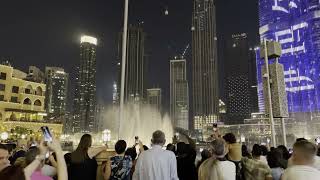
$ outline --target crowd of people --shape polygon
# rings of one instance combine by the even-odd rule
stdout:
[[[271,147],[255,144],[250,151],[248,147],[239,143],[234,134],[228,133],[223,136],[218,134],[214,134],[212,142],[208,143],[208,147],[201,152],[201,160],[197,161],[197,156],[196,145],[193,140],[187,137],[187,142],[180,142],[173,144],[167,144],[165,148],[166,141],[165,134],[159,130],[153,133],[151,140],[152,146],[150,149],[139,141],[135,144],[128,147],[126,141],[122,140],[117,141],[114,147],[115,152],[114,156],[107,158],[99,169],[95,157],[100,153],[107,150],[107,146],[99,147],[92,147],[92,137],[88,134],[83,135],[75,151],[64,154],[59,141],[55,139],[50,142],[39,142],[38,145],[30,145],[24,148],[9,149],[6,145],[0,143],[0,180],[48,180],[52,179],[63,180],[95,180],[97,177],[97,172],[100,171],[104,180],[192,180],[309,180],[316,180],[320,179],[320,159],[318,149],[316,145],[303,138],[297,139],[290,153],[286,146]]]

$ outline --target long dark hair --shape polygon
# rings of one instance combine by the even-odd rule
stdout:
[[[71,161],[74,163],[81,163],[85,161],[88,157],[88,149],[91,147],[92,143],[92,138],[90,134],[84,134],[81,138],[81,139],[77,148],[71,155]]]
[[[0,173],[0,179],[11,180],[25,180],[25,178],[26,180],[25,175],[23,170],[24,169],[18,166],[8,166],[7,168],[3,169]]]

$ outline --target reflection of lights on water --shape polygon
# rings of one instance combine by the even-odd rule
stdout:
[[[24,135],[23,133],[21,136],[22,139],[25,139],[26,137],[25,133]]]
[[[6,132],[2,132],[4,133],[1,133],[0,138],[1,136],[1,140],[7,140],[9,136],[10,135]]]

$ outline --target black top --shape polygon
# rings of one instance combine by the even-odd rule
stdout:
[[[68,173],[68,179],[71,180],[96,180],[97,164],[96,160],[94,159],[86,158],[84,162],[80,163],[75,163],[71,162],[69,168]]]

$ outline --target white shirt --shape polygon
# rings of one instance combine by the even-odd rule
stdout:
[[[320,157],[319,156],[315,156],[315,158],[314,162],[313,167],[319,170],[320,170]]]
[[[312,166],[318,170],[320,171],[320,157],[319,156],[315,156],[314,158],[314,162]],[[294,165],[292,161],[292,159],[291,157],[288,161],[288,167],[290,167]]]
[[[150,149],[141,153],[138,159],[135,167],[135,171],[133,175],[133,180],[177,180],[179,179],[177,173],[177,165],[176,158],[173,152],[165,150],[163,150],[161,146],[157,145],[153,145],[152,149]]]
[[[284,174],[282,176],[282,180],[319,180],[320,176],[320,171],[314,168],[309,166],[299,165],[294,165],[285,170]]]
[[[223,179],[226,180],[235,180],[236,178],[236,167],[234,163],[229,161],[220,161],[219,165],[220,165],[223,176]]]
[[[57,171],[56,168],[45,164],[41,169],[41,172],[43,175],[53,177],[57,175]]]
[[[263,162],[268,165],[268,163],[266,157],[267,156],[262,156],[262,154],[260,157],[260,161]]]

